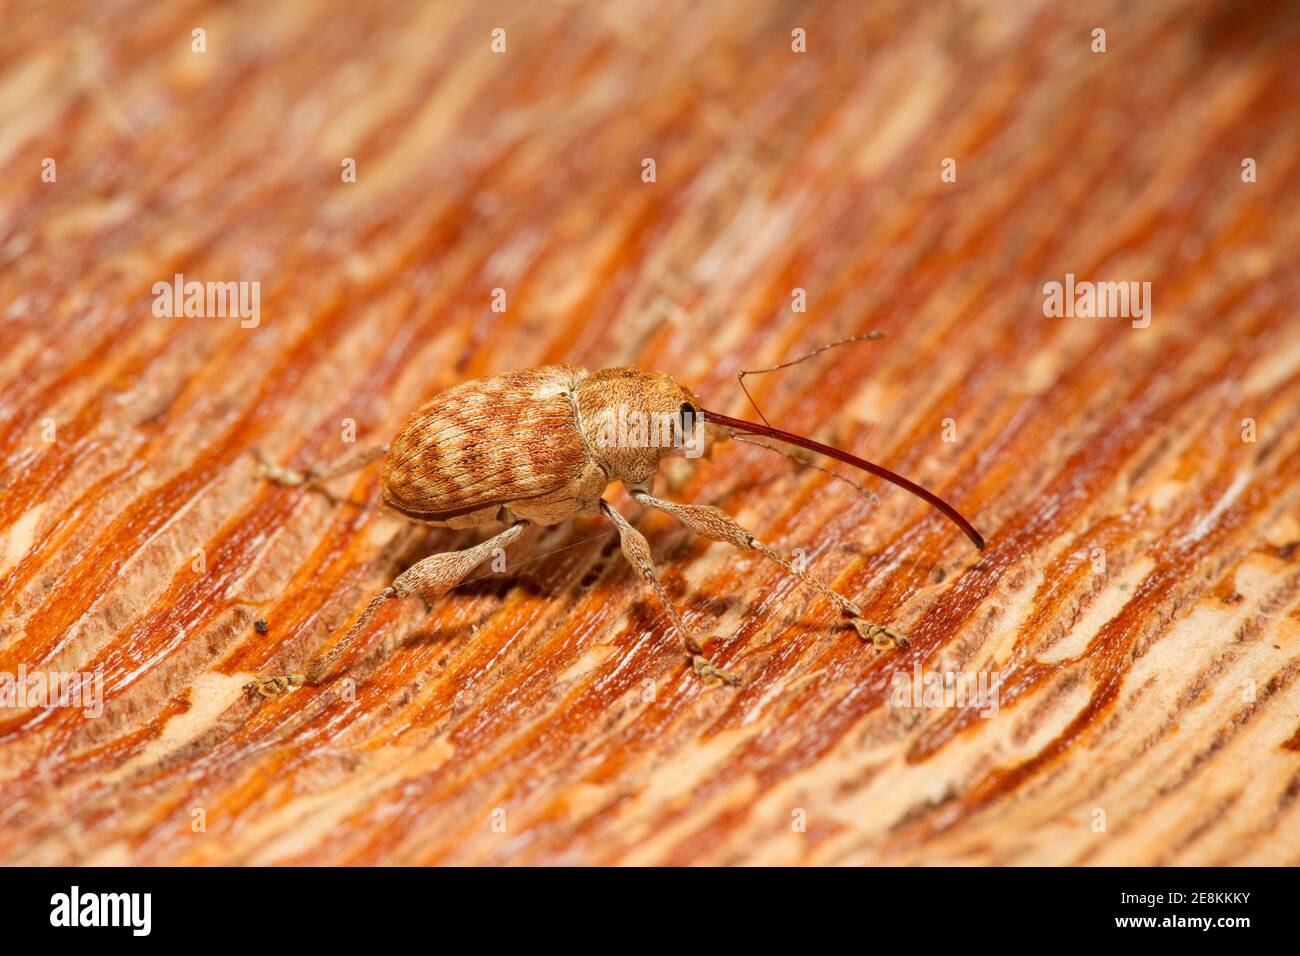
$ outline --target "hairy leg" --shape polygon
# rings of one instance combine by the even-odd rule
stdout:
[[[361,469],[384,456],[389,446],[383,445],[359,451],[326,468],[311,467],[303,474],[274,463],[260,448],[252,449],[258,460],[261,476],[274,483],[289,487],[305,487],[320,491],[333,501],[339,500],[323,486],[324,482]]]
[[[855,629],[864,640],[870,640],[878,647],[906,646],[906,640],[886,627],[863,620],[858,605],[807,573],[797,568],[786,558],[757,539],[724,511],[712,506],[680,504],[656,498],[643,492],[634,492],[632,497],[640,503],[672,515],[690,530],[702,536],[731,544],[743,550],[756,550],[791,574],[818,591],[838,607],[850,620]]]
[[[369,626],[376,613],[391,600],[419,594],[429,604],[460,583],[472,570],[522,533],[527,523],[519,522],[480,544],[467,549],[428,556],[406,570],[393,581],[392,585],[378,592],[369,602],[347,633],[338,643],[309,662],[304,674],[266,675],[254,679],[244,688],[269,697],[307,684],[318,685],[328,677],[336,662]]]
[[[729,672],[717,668],[703,655],[703,644],[685,624],[676,608],[672,603],[658,578],[654,568],[648,543],[644,536],[607,502],[602,499],[601,509],[615,525],[619,533],[623,552],[626,558],[636,571],[652,588],[665,608],[682,638],[687,655],[690,659],[696,673],[704,680],[716,679],[731,684],[739,684],[739,678]]]

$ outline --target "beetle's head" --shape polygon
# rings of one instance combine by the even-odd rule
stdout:
[[[578,426],[588,448],[610,479],[621,481],[629,490],[652,492],[654,476],[662,459],[672,454],[693,458],[708,456],[714,444],[729,437],[758,436],[784,442],[844,462],[901,487],[931,504],[958,526],[981,551],[986,546],[981,535],[961,513],[937,495],[886,468],[836,448],[781,429],[703,409],[696,396],[668,376],[629,368],[604,369],[583,379],[576,390]]]
[[[690,391],[666,375],[629,368],[615,368],[596,372],[582,381],[577,390],[580,427],[588,446],[608,473],[628,486],[647,490],[662,458],[675,455],[690,458],[706,457],[710,452],[712,443],[729,435],[725,429],[705,422],[699,401]]]

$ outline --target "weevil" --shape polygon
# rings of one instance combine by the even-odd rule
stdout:
[[[858,605],[769,547],[717,507],[667,501],[653,495],[654,480],[662,460],[669,455],[706,456],[717,442],[749,435],[772,439],[836,459],[903,487],[940,510],[982,550],[985,541],[966,518],[936,495],[887,469],[838,449],[774,427],[707,411],[694,394],[667,375],[624,366],[592,372],[578,365],[559,364],[500,374],[460,384],[433,398],[406,421],[391,443],[324,471],[294,472],[262,459],[262,474],[281,485],[314,486],[383,457],[382,504],[414,521],[455,530],[502,524],[504,529],[471,548],[424,557],[373,597],[341,641],[309,662],[303,674],[264,675],[247,685],[249,691],[271,696],[309,684],[320,684],[385,603],[417,594],[430,604],[460,583],[481,563],[518,538],[528,525],[553,525],[574,516],[602,513],[616,526],[624,556],[657,596],[678,632],[694,672],[707,683],[739,683],[737,676],[714,665],[705,653],[704,643],[684,622],[657,576],[648,542],[603,495],[610,483],[620,482],[638,504],[670,514],[695,534],[763,555],[835,604],[863,639],[884,650],[904,641],[886,626],[866,621]]]

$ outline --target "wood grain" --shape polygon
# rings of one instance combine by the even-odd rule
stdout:
[[[1300,196],[1300,18],[1293,3],[649,3],[394,3],[5,4],[0,47],[0,670],[101,674],[103,715],[72,707],[0,708],[0,860],[9,863],[658,863],[1300,863]],[[690,673],[667,621],[597,519],[531,532],[505,573],[484,572],[430,609],[406,601],[345,664],[350,679],[262,703],[240,691],[252,673],[296,667],[340,634],[371,592],[420,555],[478,541],[478,532],[421,531],[380,510],[377,467],[337,484],[351,504],[258,481],[252,448],[299,469],[384,440],[422,399],[475,375],[558,361],[667,370],[723,413],[747,409],[734,375],[876,327],[888,335],[749,382],[772,422],[844,446],[935,488],[968,513],[990,542],[983,556],[914,498],[872,481],[874,504],[820,473],[742,444],[667,477],[670,497],[721,506],[912,638],[906,652],[876,653],[842,625],[833,608],[757,558],[703,542],[614,494],[650,539],[670,593],[743,687],[707,690]],[[1043,286],[1070,273],[1082,280],[1150,281],[1153,320],[1043,316]],[[153,286],[177,273],[198,281],[259,281],[261,320],[155,316]],[[890,689],[913,669],[1001,672],[998,712],[897,706]]]

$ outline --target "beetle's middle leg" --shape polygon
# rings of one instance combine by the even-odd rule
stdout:
[[[268,697],[309,684],[318,685],[326,679],[339,659],[369,626],[376,613],[389,601],[415,595],[422,596],[427,603],[435,600],[459,584],[476,567],[521,534],[527,522],[519,522],[477,545],[463,550],[430,555],[410,567],[372,598],[344,637],[332,647],[311,660],[303,674],[267,675],[256,678],[245,687]]]
[[[623,554],[642,578],[651,585],[682,637],[685,648],[697,675],[706,681],[715,679],[734,685],[740,682],[736,675],[716,667],[704,656],[702,643],[685,624],[676,608],[672,603],[658,578],[653,565],[650,548],[646,538],[603,498],[600,503],[601,509],[611,520],[619,531]]]
[[[864,620],[858,605],[814,577],[796,567],[785,557],[756,538],[723,510],[711,506],[676,503],[656,498],[644,492],[633,492],[633,498],[640,503],[672,515],[690,530],[704,537],[728,543],[744,550],[756,550],[794,576],[815,589],[837,606],[850,621],[862,639],[872,641],[877,648],[884,648],[907,645],[906,639],[884,626]]]

